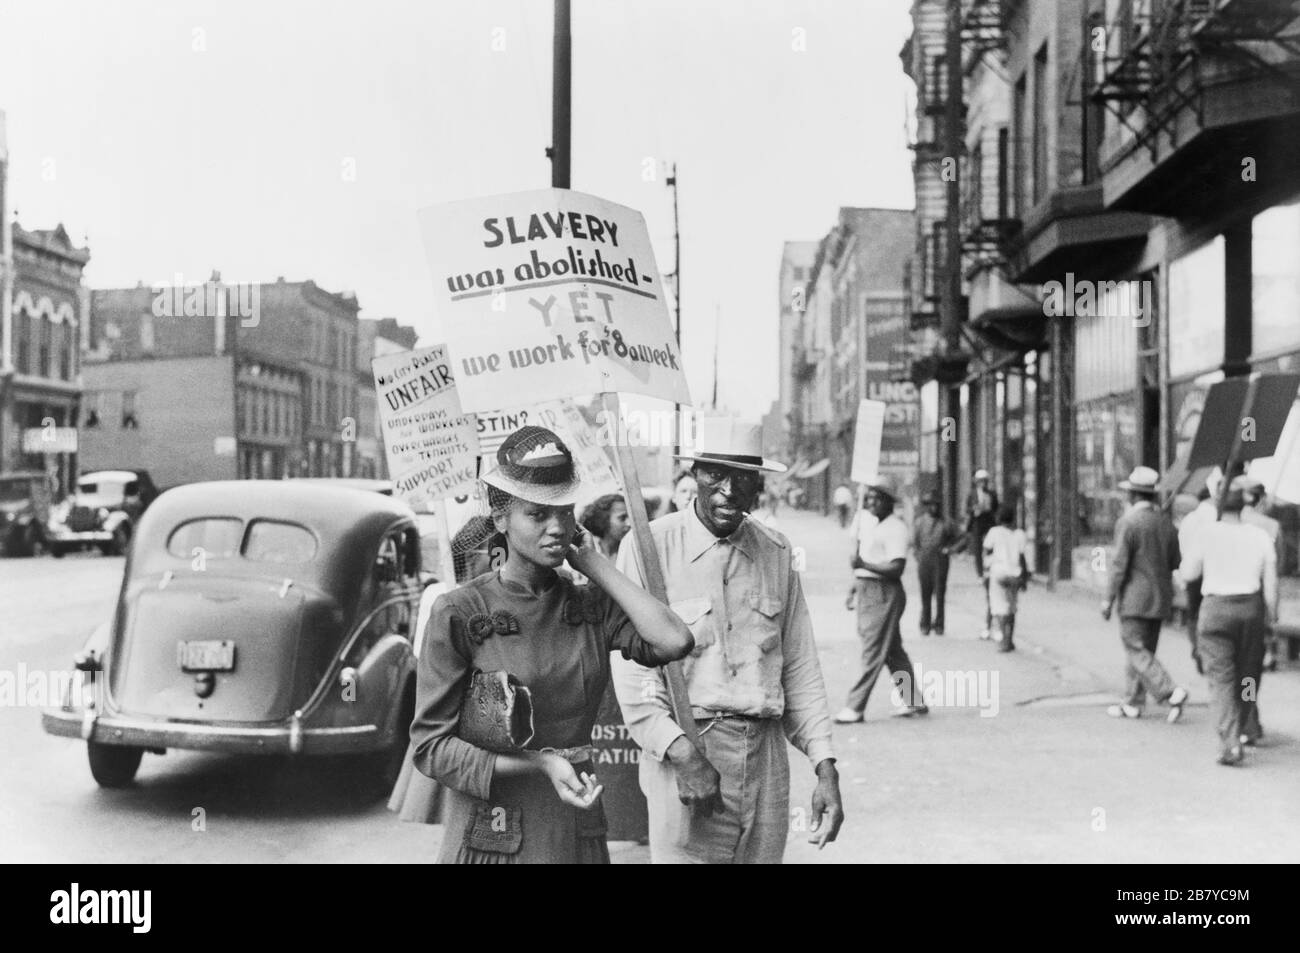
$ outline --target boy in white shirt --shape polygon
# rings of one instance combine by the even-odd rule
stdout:
[[[1025,589],[1030,575],[1026,563],[1027,537],[1024,531],[1015,528],[1015,507],[1003,504],[997,512],[997,525],[990,529],[983,541],[985,575],[988,583],[989,605],[994,624],[1001,632],[1000,652],[1015,651],[1013,640],[1017,607],[1017,594]]]

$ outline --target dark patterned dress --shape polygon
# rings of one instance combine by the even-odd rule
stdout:
[[[599,801],[587,812],[561,802],[548,778],[541,773],[495,779],[496,755],[456,737],[460,710],[472,670],[509,672],[531,690],[535,731],[529,750],[577,748],[591,744],[591,732],[610,677],[609,653],[615,649],[646,666],[666,662],[642,639],[621,607],[595,586],[579,586],[560,572],[551,588],[536,596],[492,571],[441,597],[434,604],[419,661],[416,715],[411,731],[415,767],[446,787],[445,827],[439,863],[609,863],[603,807]],[[575,771],[595,773],[592,763],[574,763]]]

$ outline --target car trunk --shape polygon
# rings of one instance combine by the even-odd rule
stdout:
[[[275,586],[264,579],[221,579],[207,573],[173,579],[166,587],[137,590],[126,613],[125,637],[110,668],[115,702],[124,713],[170,719],[258,723],[286,719],[306,700],[297,677],[304,601],[300,588]],[[199,694],[208,680],[213,686],[206,699]]]

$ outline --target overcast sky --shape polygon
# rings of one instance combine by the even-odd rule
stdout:
[[[393,316],[418,328],[426,344],[439,340],[415,210],[439,201],[549,186],[551,4],[540,0],[287,2],[283,0],[80,2],[0,0],[0,109],[7,113],[12,205],[27,229],[64,223],[78,244],[88,235],[92,256],[86,279],[93,288],[204,278],[216,267],[228,281],[313,280],[329,290],[355,290],[365,317]],[[843,204],[910,209],[913,195],[903,121],[908,87],[897,54],[909,31],[908,0],[639,0],[573,0],[573,187],[644,211],[663,271],[672,267],[671,196],[662,179],[662,164],[676,160],[681,180],[684,358],[697,404],[709,397],[716,312],[722,311],[720,403],[757,418],[777,395],[777,272],[783,241],[819,239]]]

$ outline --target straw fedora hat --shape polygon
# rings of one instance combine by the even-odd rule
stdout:
[[[1157,471],[1149,467],[1143,466],[1138,466],[1132,472],[1127,480],[1121,481],[1118,485],[1120,490],[1156,495],[1159,476]]]
[[[693,454],[676,454],[677,459],[693,461],[697,463],[720,465],[743,470],[777,473],[784,473],[788,469],[784,464],[762,457],[762,429],[760,425],[743,422],[731,416],[700,417],[696,426],[696,437]]]

